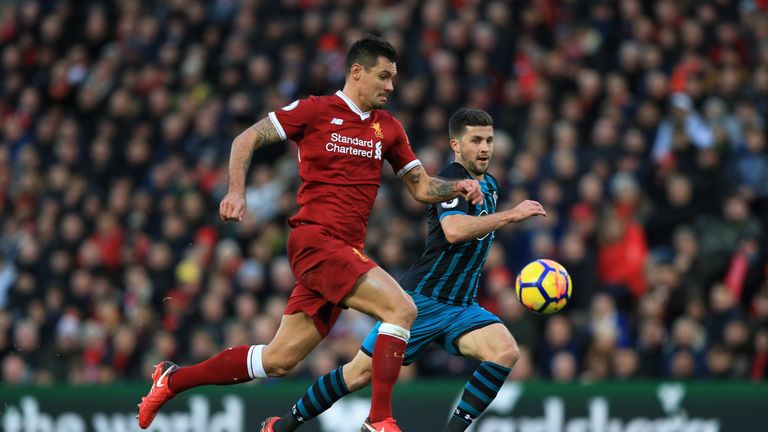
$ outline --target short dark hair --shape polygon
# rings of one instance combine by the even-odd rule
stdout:
[[[450,117],[449,124],[449,137],[452,139],[459,139],[465,132],[466,126],[493,126],[493,120],[490,114],[482,110],[469,108],[461,108]]]
[[[376,65],[379,57],[383,57],[393,63],[395,63],[397,58],[396,52],[393,46],[384,39],[373,35],[366,35],[364,38],[357,41],[351,46],[347,54],[345,62],[345,71],[349,73],[353,64],[358,63],[367,70]]]

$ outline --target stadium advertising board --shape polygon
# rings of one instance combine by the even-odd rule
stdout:
[[[559,385],[548,383],[510,383],[506,384],[485,415],[476,421],[471,432],[704,432],[754,430],[754,425],[763,423],[760,408],[768,394],[768,386],[762,384],[720,383],[616,383],[593,385]],[[116,385],[108,387],[17,387],[5,386],[0,389],[0,398],[3,402],[0,414],[0,428],[6,432],[138,432],[135,404],[145,390],[144,385]],[[226,387],[213,387],[183,394],[164,408],[149,430],[158,432],[255,432],[262,418],[286,412],[309,383],[288,382]],[[395,396],[395,411],[404,431],[439,431],[459,397],[463,381],[421,381],[415,384],[399,384]],[[308,432],[357,432],[368,411],[370,399],[363,393],[341,400],[328,413],[301,429]]]

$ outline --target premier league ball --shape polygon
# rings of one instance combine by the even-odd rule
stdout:
[[[516,293],[522,304],[532,311],[540,314],[549,315],[562,309],[571,298],[572,290],[572,283],[569,274],[561,264],[549,259],[538,259],[525,266],[521,271],[516,280],[515,287]]]

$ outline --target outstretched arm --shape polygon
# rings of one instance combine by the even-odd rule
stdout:
[[[265,145],[282,141],[278,132],[270,119],[265,117],[238,135],[233,141],[229,164],[229,187],[227,195],[222,200],[220,206],[220,215],[223,221],[235,220],[241,221],[245,213],[246,204],[245,199],[245,180],[254,150]]]
[[[479,183],[475,180],[468,179],[457,181],[449,181],[427,175],[424,169],[420,164],[413,168],[400,177],[405,183],[412,196],[417,200],[424,203],[437,203],[449,200],[458,196],[461,196],[473,204],[477,204],[481,203],[483,198]]]
[[[444,216],[440,221],[444,233],[447,241],[452,244],[459,243],[476,238],[480,238],[491,232],[503,227],[511,223],[519,222],[535,215],[546,216],[546,212],[541,204],[536,201],[526,200],[521,203],[514,208],[503,212],[480,216],[471,216],[463,214],[452,214]]]

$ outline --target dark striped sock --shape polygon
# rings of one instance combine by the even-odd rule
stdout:
[[[328,409],[338,400],[350,392],[349,391],[343,378],[342,367],[340,367],[322,376],[314,383],[297,403],[292,407],[291,412],[283,416],[274,426],[274,432],[291,432],[297,429],[300,425],[309,420],[316,417]]]
[[[447,432],[465,431],[469,426],[490,404],[496,396],[511,370],[503,366],[487,361],[480,364],[478,368],[466,385],[460,401],[445,430]]]

